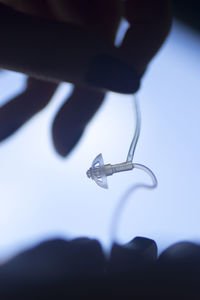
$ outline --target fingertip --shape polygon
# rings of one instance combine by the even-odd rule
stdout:
[[[104,93],[89,89],[77,87],[76,86],[69,99],[63,104],[57,113],[54,119],[52,126],[52,137],[54,146],[57,152],[60,156],[65,157],[72,151],[79,141],[88,123],[96,112],[100,106],[104,98]]]
[[[151,264],[156,261],[157,255],[157,247],[156,243],[152,240],[147,238],[141,237],[137,237],[124,245],[114,244],[111,251],[111,255],[109,265],[109,269],[113,272],[134,272],[139,269],[142,269],[147,267]]]
[[[54,147],[56,151],[61,157],[66,158],[67,155],[72,151],[74,147],[78,142],[82,135],[84,128],[81,128],[78,123],[79,119],[77,116],[77,107],[75,107],[75,101],[68,99],[68,101],[64,103],[57,113],[52,124],[52,139]]]
[[[58,115],[57,115],[53,123],[52,128],[52,138],[54,147],[56,151],[61,157],[66,158],[68,154],[72,151],[74,147],[77,143],[81,137],[83,132],[82,130],[79,130],[75,132],[70,129],[67,125],[66,122],[62,122],[62,117]]]
[[[156,260],[157,256],[157,250],[158,252],[157,246],[155,241],[151,239],[143,237],[138,237],[140,236],[136,237],[128,243],[123,246],[126,248],[134,249],[137,251],[141,253],[141,255],[146,255],[144,256],[148,257],[153,260]]]
[[[193,261],[196,265],[197,261],[200,265],[200,246],[194,243],[190,242],[182,241],[184,242],[178,242],[169,247],[164,251],[161,254],[158,260],[158,262],[162,264],[167,264],[169,267],[169,264],[174,264],[185,263],[189,262],[191,264]]]
[[[179,242],[167,248],[160,256],[157,261],[157,266],[156,270],[157,278],[162,285],[167,288],[170,286],[174,286],[178,287],[182,291],[183,289],[190,290],[192,286],[192,291],[199,290],[199,283],[198,279],[200,275],[200,246],[194,243],[188,242]]]
[[[140,86],[140,77],[136,70],[131,66],[123,61],[119,59],[106,54],[102,54],[94,58],[91,63],[89,71],[87,75],[87,82],[91,85],[100,88],[104,88],[104,89],[120,93],[131,94],[137,92]]]

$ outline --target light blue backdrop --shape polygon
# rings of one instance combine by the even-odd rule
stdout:
[[[134,121],[131,102],[133,97],[109,93],[104,104],[89,125],[82,139],[71,155],[65,160],[58,157],[54,151],[51,140],[50,127],[53,115],[71,88],[70,84],[62,84],[48,107],[34,118],[13,137],[0,145],[0,256],[1,260],[44,239],[60,236],[66,238],[81,236],[95,237],[101,240],[105,247],[109,246],[111,217],[121,195],[133,183],[142,180],[149,182],[149,178],[138,170],[109,177],[109,190],[102,190],[84,175],[96,155],[103,152],[105,163],[117,163],[125,160],[134,129]],[[159,185],[155,191],[140,190],[133,194],[122,214],[119,226],[118,237],[121,242],[126,242],[138,235],[155,239],[160,251],[176,241],[185,240],[200,241],[200,181],[199,177],[200,161],[199,157],[200,149],[199,133],[200,125],[200,50],[200,37],[180,24],[175,23],[167,42],[153,61],[143,81],[142,88],[138,95],[140,101],[142,116],[142,131],[135,157],[136,161],[147,165],[156,173]],[[11,72],[4,72],[0,74],[1,104],[23,88],[25,76]]]

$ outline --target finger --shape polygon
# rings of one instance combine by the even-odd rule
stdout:
[[[0,4],[0,35],[1,39],[0,56],[0,66],[9,69],[28,74],[31,76],[56,82],[65,81],[73,83],[79,86],[93,86],[97,89],[104,91],[110,90],[127,93],[134,92],[138,89],[138,81],[135,85],[136,76],[135,71],[127,64],[112,58],[113,54],[116,54],[116,50],[112,44],[107,41],[100,35],[96,35],[93,30],[87,30],[80,26],[72,24],[34,17],[17,12]]]
[[[0,141],[2,141],[11,135],[23,125],[32,117],[37,113],[43,109],[49,102],[51,98],[57,87],[57,84],[49,82],[45,82],[37,79],[29,78],[27,84],[27,86],[24,92],[12,99],[0,108]]]
[[[76,87],[69,98],[62,106],[56,115],[54,121],[52,125],[52,133],[53,141],[55,148],[60,155],[65,157],[73,148],[77,144],[83,133],[86,126],[95,113],[98,109],[102,103],[105,95],[103,92],[99,92],[94,90],[84,88]]]
[[[176,292],[181,296],[185,296],[189,290],[191,297],[191,291],[196,294],[197,290],[199,292],[200,265],[200,246],[194,243],[188,242],[180,242],[171,246],[164,251],[160,256],[157,262],[157,282],[163,289],[168,290],[176,286]],[[191,298],[190,296],[186,298]]]
[[[164,251],[160,256],[158,260],[158,264],[166,267],[169,269],[176,269],[180,271],[184,269],[187,270],[198,270],[198,271],[200,275],[200,246],[194,243],[188,242],[180,242],[171,246]]]
[[[130,24],[130,27],[127,32],[123,43],[120,50],[121,55],[141,74],[143,73],[147,66],[150,61],[157,52],[158,51],[170,30],[172,14],[171,9],[171,0],[165,0],[162,1],[158,0],[126,0],[124,6],[124,16]]]
[[[154,263],[157,257],[157,245],[153,240],[145,238],[140,237],[136,237],[131,241],[127,244],[121,245],[114,244],[112,248],[109,263],[109,272],[112,273],[120,274],[124,273],[129,274],[129,273],[133,274],[138,274],[138,271],[147,268]]]
[[[45,242],[18,255],[0,267],[0,294],[3,289],[9,291],[13,296],[17,292],[26,290],[33,292],[39,291],[40,288],[53,290],[54,292],[60,289],[64,291],[66,290],[66,295],[69,294],[70,288],[73,289],[74,294],[80,292],[79,290],[83,287],[87,289],[91,289],[91,283],[93,279],[103,274],[105,265],[105,258],[101,246],[98,241],[85,238],[81,238],[70,241],[67,241],[59,239]],[[82,287],[78,285],[82,282]]]

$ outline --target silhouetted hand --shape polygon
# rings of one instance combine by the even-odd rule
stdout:
[[[79,238],[71,241],[57,240],[53,240],[45,242],[16,256],[6,263],[0,266],[0,295],[2,299],[22,299],[22,296],[29,300],[31,296],[35,299],[137,299],[194,299],[193,296],[196,295],[198,300],[200,275],[200,246],[193,243],[185,242],[181,242],[173,245],[167,249],[157,258],[157,247],[154,241],[146,238],[138,237],[127,244],[123,245],[114,244],[109,257],[104,254],[98,241],[85,238]]]
[[[65,156],[71,151],[80,138],[87,124],[103,102],[105,94],[108,90],[124,93],[135,93],[139,88],[140,80],[150,61],[162,44],[169,31],[171,21],[170,0],[125,0],[103,0],[99,1],[65,0],[30,1],[24,0],[17,1],[9,0],[1,0],[4,4],[0,4],[0,35],[1,39],[0,56],[0,67],[24,73],[30,75],[24,92],[11,100],[0,109],[0,141],[11,135],[35,114],[43,109],[49,102],[57,87],[60,82],[69,82],[74,84],[74,90],[67,100],[56,114],[52,127],[52,134],[55,147],[60,155]],[[123,16],[131,25],[119,49],[113,46],[118,25]],[[10,7],[4,5],[6,2]]]

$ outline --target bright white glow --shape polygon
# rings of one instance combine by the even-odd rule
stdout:
[[[64,99],[65,95],[71,91],[71,85],[62,84],[52,102],[46,109],[35,117],[12,138],[0,145],[0,193],[0,255],[1,259],[13,253],[44,239],[59,236],[66,237],[86,236],[99,238],[105,246],[109,245],[110,222],[115,207],[124,191],[134,183],[141,180],[148,181],[148,176],[137,171],[118,174],[109,178],[109,191],[98,188],[92,181],[87,178],[85,172],[89,168],[94,157],[99,153],[103,154],[105,163],[117,163],[126,159],[127,152],[133,135],[134,123],[131,101],[133,97],[114,94],[109,94],[106,101],[89,125],[82,139],[71,155],[65,161],[55,154],[51,141],[50,126],[56,109]],[[200,117],[199,119],[200,101],[199,79],[200,75],[199,60],[199,53],[200,37],[176,23],[168,40],[154,60],[143,81],[143,86],[139,95],[142,118],[142,128],[141,135],[135,154],[135,162],[140,162],[152,168],[158,179],[158,188],[154,191],[139,191],[132,196],[122,215],[118,235],[121,242],[125,242],[139,235],[155,239],[160,251],[167,246],[179,240],[200,240],[199,228],[200,224],[199,215],[200,208],[199,195],[200,144],[199,139]],[[7,91],[14,95],[17,90],[16,86],[23,85],[24,77],[13,73],[6,73],[6,80],[0,75],[2,104],[8,96]]]

